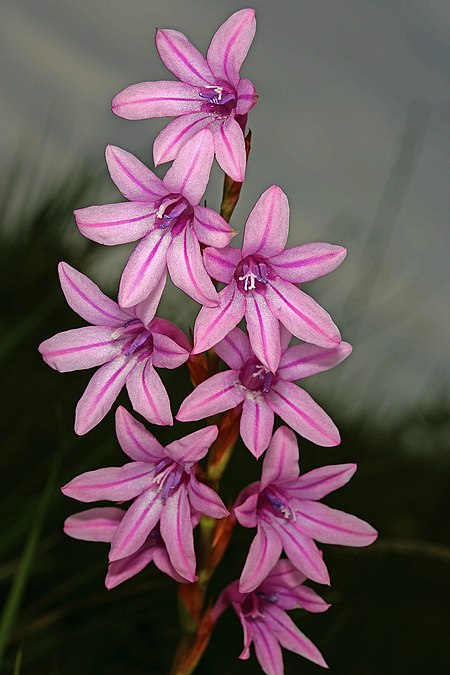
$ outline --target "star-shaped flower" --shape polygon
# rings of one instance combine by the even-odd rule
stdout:
[[[46,363],[56,370],[63,372],[86,369],[101,366],[91,379],[76,408],[75,431],[81,435],[87,433],[103,419],[110,409],[125,384],[133,407],[150,422],[161,425],[172,425],[173,421],[167,392],[154,367],[175,369],[189,358],[190,346],[182,331],[169,321],[153,317],[163,289],[162,282],[145,301],[127,310],[120,308],[118,304],[103,294],[90,279],[62,261],[58,267],[61,286],[69,306],[78,314],[92,325],[59,333],[41,343],[39,349]]]
[[[187,583],[185,579],[178,574],[170,561],[165,544],[162,539],[158,525],[150,533],[143,545],[134,553],[124,558],[109,563],[105,583],[106,587],[110,590],[141,572],[148,565],[153,562],[158,569],[180,583]],[[117,529],[125,514],[125,510],[114,507],[101,507],[91,509],[72,515],[65,520],[64,530],[67,535],[79,540],[111,543]]]
[[[116,432],[122,449],[133,461],[121,467],[113,467],[87,472],[77,477],[62,488],[63,494],[83,502],[93,502],[99,500],[118,502],[133,500],[112,538],[109,560],[113,562],[130,556],[139,550],[158,523],[171,563],[179,575],[191,582],[195,580],[195,559],[192,518],[198,513],[219,519],[227,516],[228,512],[218,495],[209,487],[196,478],[196,463],[205,456],[218,434],[218,426],[212,425],[190,434],[163,447],[152,434],[123,408],[119,407],[116,414]]]
[[[252,349],[259,361],[274,374],[277,370],[281,353],[279,321],[294,335],[305,342],[328,348],[335,348],[341,340],[339,331],[327,312],[295,285],[317,278],[335,269],[344,259],[346,252],[345,248],[325,243],[315,243],[298,246],[285,250],[289,226],[289,207],[287,197],[279,187],[273,185],[259,198],[246,223],[242,250],[234,247],[226,247],[221,249],[207,248],[204,252],[205,266],[211,277],[227,285],[219,294],[220,303],[218,307],[202,307],[195,323],[194,336],[194,354],[205,351],[219,342],[236,326],[245,314]]]
[[[159,284],[164,283],[167,266],[173,283],[202,305],[214,306],[218,304],[217,293],[204,267],[199,241],[206,245],[220,248],[227,245],[234,234],[228,223],[216,212],[199,204],[207,185],[214,154],[214,144],[211,132],[206,128],[184,145],[177,158],[162,180],[130,153],[113,146],[108,146],[105,155],[111,177],[128,202],[89,207],[77,210],[74,214],[80,232],[89,239],[107,245],[112,245],[141,240],[132,254],[123,272],[119,292],[119,304],[123,307],[130,307],[144,300]]]
[[[219,28],[212,39],[205,59],[182,32],[159,28],[156,33],[156,45],[163,63],[180,81],[144,82],[127,87],[113,99],[112,108],[116,115],[132,120],[163,117],[176,117],[156,138],[153,148],[155,165],[174,159],[185,143],[203,128],[209,128],[213,134],[215,154],[220,167],[235,181],[242,182],[245,174],[246,158],[243,132],[249,110],[256,104],[257,94],[254,86],[249,80],[240,78],[240,69],[252,42],[256,31],[255,10],[243,9],[230,16]]]
[[[300,476],[298,447],[295,435],[288,427],[281,427],[275,432],[263,463],[261,481],[253,484],[244,489],[237,501],[234,512],[240,524],[249,528],[257,527],[257,533],[251,545],[240,580],[239,588],[241,592],[251,592],[259,585],[274,567],[283,549],[293,565],[310,579],[325,584],[329,584],[329,575],[321,554],[314,541],[331,544],[360,547],[370,545],[377,537],[377,531],[366,522],[352,515],[331,508],[316,501],[348,482],[356,470],[356,464],[333,465],[322,467]]]
[[[351,345],[343,341],[334,348],[328,349],[305,343],[289,347],[290,333],[283,328],[281,332],[281,359],[277,371],[273,373],[260,363],[251,350],[249,339],[241,329],[235,327],[215,348],[216,353],[232,369],[220,372],[198,385],[182,404],[176,418],[181,421],[199,420],[243,404],[240,431],[244,443],[257,458],[265,451],[271,441],[275,412],[302,436],[321,446],[334,446],[340,443],[339,432],[330,418],[306,391],[292,382],[329,369],[343,361],[351,352]]]
[[[286,612],[298,608],[311,612],[318,613],[326,611],[330,606],[311,589],[302,584],[307,578],[296,570],[288,560],[280,560],[262,583],[250,593],[239,592],[239,581],[233,582],[222,593],[212,611],[213,620],[216,621],[228,605],[232,606],[242,625],[244,636],[244,648],[239,658],[244,660],[250,657],[250,644],[254,644],[256,656],[265,675],[283,675],[284,671],[281,646],[323,667],[328,667],[323,657],[317,648],[297,627]]]

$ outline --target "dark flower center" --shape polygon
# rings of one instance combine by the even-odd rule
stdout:
[[[266,604],[272,605],[278,602],[278,594],[267,594],[262,591],[256,591],[249,593],[242,603],[242,612],[247,619],[259,619],[264,618],[264,608]]]
[[[247,361],[241,370],[239,376],[241,384],[247,389],[251,391],[260,392],[264,394],[268,392],[273,381],[274,375],[267,369],[254,357]]]
[[[164,501],[179,487],[185,475],[185,470],[184,466],[168,457],[157,463],[153,471],[155,478],[155,482],[159,485],[161,501]]]
[[[150,356],[153,351],[153,339],[151,331],[145,328],[144,327],[140,319],[132,319],[124,324],[123,336],[129,336],[129,340],[122,350],[124,355],[128,357],[138,352],[143,355]]]
[[[270,273],[266,264],[264,261],[256,258],[247,257],[240,263],[236,269],[235,276],[236,281],[240,290],[244,292],[247,292],[255,290],[260,292],[265,290],[265,287],[270,277]]]
[[[262,492],[260,496],[260,505],[265,509],[270,511],[277,517],[294,522],[296,519],[296,511],[289,505],[288,500],[283,497],[279,492],[274,490],[273,487],[269,487]]]
[[[223,87],[218,85],[207,85],[199,90],[198,94],[205,102],[202,106],[202,111],[222,117],[228,117],[235,108],[236,106],[236,96],[235,92],[230,91]]]
[[[181,229],[185,224],[188,218],[192,215],[193,209],[189,202],[182,195],[168,195],[159,202],[158,209],[156,215],[156,227],[163,230],[171,226],[178,226],[177,229]]]

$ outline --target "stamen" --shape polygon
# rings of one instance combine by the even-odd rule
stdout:
[[[272,506],[275,510],[280,512],[283,518],[290,521],[295,522],[296,520],[296,514],[294,509],[292,508],[276,495],[269,490],[264,493]]]
[[[130,356],[135,353],[137,349],[146,343],[151,336],[151,331],[145,330],[139,333],[131,344],[124,352],[125,356]]]
[[[250,264],[246,263],[243,263],[242,268],[243,275],[238,277],[238,280],[244,282],[244,291],[256,290],[255,281],[265,284],[268,282],[267,267],[265,263],[255,263],[250,260]]]
[[[259,591],[256,591],[256,595],[262,600],[268,603],[275,603],[277,602],[279,597],[277,593],[269,595],[263,593]]]

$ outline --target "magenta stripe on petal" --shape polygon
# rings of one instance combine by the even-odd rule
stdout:
[[[78,271],[72,269],[64,263],[60,263],[58,267],[60,275],[64,275],[64,280],[68,282],[71,287],[83,300],[95,310],[102,314],[109,319],[113,319],[117,321],[117,323],[121,323],[123,319],[123,314],[119,313],[117,314],[113,314],[107,311],[96,303],[93,302],[80,288],[66,272],[66,267],[76,272]],[[108,297],[108,301],[111,302],[110,300]]]
[[[271,393],[277,396],[289,407],[297,414],[309,424],[312,428],[316,430],[322,435],[330,441],[333,446],[337,444],[335,437],[330,435],[326,433],[320,425],[316,423],[316,421],[299,408],[287,398],[278,391],[272,386]]]

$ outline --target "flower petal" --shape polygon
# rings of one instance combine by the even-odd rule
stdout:
[[[274,314],[286,327],[292,334],[300,339],[323,347],[332,348],[339,344],[341,340],[339,331],[328,313],[309,296],[290,283],[277,278],[267,284],[265,297],[269,307]]]
[[[214,246],[218,248],[222,248],[228,245],[235,233],[233,231],[228,223],[216,212],[209,208],[198,205],[194,207],[194,215],[193,226],[197,236],[200,241],[208,246]]]
[[[267,609],[266,614],[266,622],[268,631],[271,631],[283,647],[327,669],[328,667],[323,657],[317,648],[297,627],[288,615],[280,608],[275,605]]]
[[[200,113],[193,113],[191,114],[183,115],[173,120],[159,133],[154,142],[153,147],[153,159],[156,166],[174,159],[177,155],[184,143],[195,136],[199,131],[211,125],[212,120],[210,114]]]
[[[108,571],[105,580],[106,589],[111,590],[139,573],[153,560],[155,547],[146,544],[133,554],[122,559],[111,562],[108,567]]]
[[[129,86],[115,96],[112,102],[112,110],[117,116],[131,120],[176,116],[199,111],[201,106],[201,101],[196,90],[191,85],[180,82],[170,81],[155,81],[151,82],[143,82]]]
[[[214,83],[214,78],[208,65],[205,59],[199,51],[195,48],[184,34],[178,31],[170,29],[157,29],[156,34],[156,46],[162,61],[166,67],[181,81],[192,85],[201,87],[209,84]]]
[[[132,154],[118,147],[111,145],[107,145],[105,152],[105,156],[110,175],[115,184],[126,199],[133,201],[154,202],[165,196],[167,192],[160,178],[156,176],[153,172]]]
[[[347,251],[343,247],[325,243],[317,242],[298,246],[291,248],[285,250],[271,259],[271,268],[282,278],[287,281],[294,283],[303,283],[320,277],[332,271],[338,267],[345,258]]]
[[[263,672],[267,675],[284,675],[284,670],[282,652],[279,642],[275,636],[267,628],[264,621],[252,621],[253,636],[253,640],[256,656]]]
[[[236,115],[244,115],[248,113],[250,109],[256,105],[258,98],[258,94],[253,84],[250,80],[244,78],[239,81],[237,88],[237,96]]]
[[[370,545],[376,540],[378,533],[371,525],[355,516],[329,507],[319,502],[306,500],[295,500],[295,510],[299,516],[298,523],[298,528],[307,535],[322,543],[337,544],[348,546],[361,547]]]
[[[159,462],[164,456],[164,448],[150,432],[123,407],[119,406],[116,411],[115,419],[116,425],[116,434],[120,445],[123,451],[131,458],[136,461],[155,463]]]
[[[90,509],[73,515],[67,518],[64,523],[64,533],[73,538],[86,541],[103,542],[111,542],[113,536],[125,513],[122,509],[111,507],[105,507]]]
[[[170,560],[177,572],[188,581],[192,582],[196,580],[195,569],[196,565],[190,507],[187,492],[183,485],[175,493],[169,496],[165,502],[162,510],[160,527],[161,535],[166,545]]]
[[[282,551],[282,541],[275,529],[267,525],[264,521],[260,520],[258,524],[257,534],[253,540],[240,578],[239,589],[240,593],[248,593],[256,589],[263,581],[274,567],[280,556]]]
[[[311,471],[301,476],[293,482],[284,486],[285,488],[289,490],[289,494],[300,499],[317,500],[338,489],[347,483],[356,471],[357,464],[340,464],[321,467]]]
[[[60,262],[58,266],[59,277],[62,289],[66,299],[69,305],[75,312],[89,323],[100,326],[115,326],[122,325],[130,319],[129,313],[119,308],[118,304],[102,293],[96,284],[87,277],[73,268],[65,262]]]
[[[187,583],[188,581],[177,572],[170,561],[167,551],[164,545],[153,547],[154,549],[153,561],[155,565],[160,571],[169,576],[179,583]]]
[[[278,186],[272,185],[260,197],[253,208],[246,222],[242,251],[242,258],[251,255],[258,255],[269,258],[282,252],[286,244],[289,227],[289,203],[286,195]]]
[[[156,209],[154,203],[127,202],[77,209],[74,213],[75,219],[79,230],[82,235],[91,240],[109,246],[131,242],[141,238],[154,228]]]
[[[300,435],[318,445],[325,447],[337,446],[340,442],[340,436],[337,428],[329,416],[312,398],[308,393],[296,385],[290,382],[279,381],[273,385],[266,396],[266,400],[273,410],[291,427]]]
[[[165,450],[167,455],[179,463],[193,463],[198,461],[204,457],[212,444],[216,439],[218,435],[218,427],[215,425],[210,425],[173,442],[168,445]]]
[[[307,586],[300,585],[292,589],[277,590],[278,599],[277,604],[281,609],[290,610],[300,608],[312,613],[321,613],[326,611],[332,606],[321,598],[317,593]]]
[[[152,471],[153,467],[144,462],[131,462],[121,467],[112,467],[86,472],[78,476],[61,488],[64,495],[86,503],[102,500],[120,502],[132,499],[143,492],[151,482]]]
[[[241,259],[241,251],[235,247],[227,246],[219,250],[215,248],[206,248],[203,253],[203,258],[206,270],[210,276],[219,281],[228,284],[232,279],[238,265]]]
[[[182,403],[176,417],[177,420],[184,422],[202,419],[236,407],[244,398],[244,394],[236,387],[237,375],[235,371],[231,370],[217,373],[196,387],[188,397]]]
[[[212,518],[219,519],[223,518],[229,515],[228,511],[220,498],[214,490],[206,485],[200,482],[192,475],[189,486],[189,500],[192,507],[199,512]]]
[[[307,343],[294,345],[285,351],[282,355],[277,373],[278,376],[284,380],[293,381],[314,375],[332,368],[340,363],[348,357],[352,350],[352,346],[345,342],[341,342],[338,346],[328,349]]]
[[[93,375],[76,407],[75,422],[75,432],[79,435],[83,435],[92,429],[103,419],[110,409],[125,383],[126,379],[130,372],[134,367],[136,362],[133,358],[129,358],[125,356],[120,356],[102,366],[94,375]]]
[[[263,462],[261,481],[262,490],[270,484],[284,483],[291,480],[297,479],[299,475],[299,454],[297,441],[295,435],[289,428],[282,426],[276,430],[271,441]]]
[[[142,322],[147,328],[153,319],[159,304],[163,292],[165,287],[167,275],[165,270],[164,270],[159,280],[153,288],[146,298],[130,309]]]
[[[244,491],[240,493],[237,499],[237,505],[233,507],[233,511],[238,521],[243,527],[252,528],[257,526],[257,507],[259,496],[259,483],[255,483],[253,488],[250,492],[247,487],[246,493],[248,495],[244,500],[242,496]]]
[[[207,62],[212,72],[217,79],[226,81],[234,86],[238,86],[240,68],[248,52],[256,31],[255,9],[243,9],[233,14],[218,28],[211,41],[207,54]]]
[[[206,189],[214,156],[214,143],[213,136],[209,128],[205,128],[197,133],[181,147],[171,167],[165,175],[163,182],[169,192],[182,195],[194,206],[199,203]]]
[[[172,239],[165,230],[156,229],[146,236],[137,246],[131,256],[122,274],[119,292],[119,302],[122,307],[131,307],[146,299],[153,290],[157,287],[166,268],[167,251]]]
[[[245,174],[246,162],[246,154],[244,137],[243,132],[240,126],[231,115],[224,122],[214,126],[212,130],[214,134],[214,139],[216,159],[219,165],[225,173],[236,182],[243,182]]]
[[[87,326],[59,333],[39,344],[39,350],[45,362],[54,369],[60,372],[66,372],[87,369],[104,364],[117,356],[126,342],[122,336],[114,338],[114,330],[110,327]]]
[[[189,357],[190,348],[187,350],[169,336],[163,333],[153,332],[153,363],[155,367],[171,369],[175,369],[187,361]]]
[[[191,352],[191,344],[181,329],[172,322],[162,318],[157,317],[152,321],[151,330],[155,340],[155,335],[160,334],[169,337],[174,342],[187,352]]]
[[[185,293],[204,306],[217,307],[218,303],[218,294],[205,269],[199,243],[194,231],[190,225],[186,225],[180,234],[174,236],[167,254],[167,263],[172,282]]]
[[[298,569],[308,578],[319,583],[329,585],[330,582],[329,575],[321,554],[311,537],[305,535],[297,529],[291,521],[280,518],[277,519],[278,531],[283,543],[283,547],[287,556],[296,568]]]
[[[280,330],[278,318],[274,315],[268,306],[263,295],[256,292],[248,292],[245,297],[246,301],[246,307],[245,314],[251,347],[255,355],[261,363],[273,373],[276,373],[279,363],[281,355]]]
[[[237,288],[234,282],[223,289],[218,295],[220,303],[218,307],[202,307],[197,317],[194,328],[194,345],[193,354],[197,354],[203,352],[217,344],[221,340],[237,325],[244,315],[245,307],[245,301],[243,295]]]
[[[258,459],[269,445],[272,434],[274,419],[274,414],[272,410],[262,397],[260,399],[247,397],[244,401],[240,425],[240,432],[243,442],[253,455]]]
[[[144,543],[148,536],[160,519],[161,511],[163,503],[160,497],[160,492],[156,487],[152,486],[139,496],[128,509],[115,534],[112,541],[109,559],[112,562],[126,557],[138,551]]]
[[[139,361],[126,380],[127,391],[134,410],[145,417],[149,422],[163,426],[168,425],[173,425],[173,421],[168,394],[159,376],[156,372],[150,360],[150,359]]]
[[[215,350],[219,357],[232,369],[239,371],[250,357],[250,345],[248,337],[240,328],[234,328],[224,339],[215,346]]]

